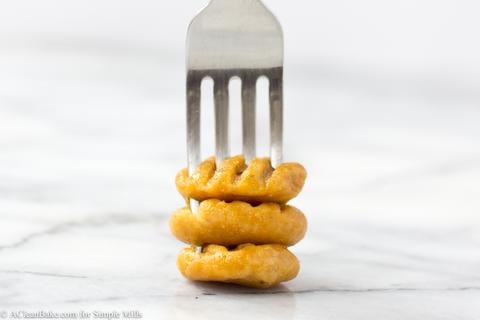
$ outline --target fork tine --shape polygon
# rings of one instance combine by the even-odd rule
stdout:
[[[228,90],[229,78],[223,74],[214,79],[214,94],[215,116],[215,149],[217,165],[226,158],[229,157],[229,95]]]
[[[243,152],[246,162],[250,162],[256,155],[256,82],[257,78],[252,75],[246,75],[242,80],[242,134]]]
[[[283,162],[283,69],[279,68],[278,70],[275,70],[270,78],[269,94],[270,100],[270,154],[272,165],[274,168]]]
[[[187,75],[187,150],[188,168],[189,174],[200,165],[201,159],[201,132],[200,128],[201,116],[200,104],[201,94],[201,84],[202,78],[195,75],[189,72]],[[199,204],[197,201],[189,200],[189,205],[193,212],[197,212]]]
[[[190,172],[196,168],[197,168],[201,161],[201,151],[200,147],[201,135],[200,125],[201,117],[200,107],[201,91],[201,78],[191,73],[187,74],[187,148],[188,168]]]

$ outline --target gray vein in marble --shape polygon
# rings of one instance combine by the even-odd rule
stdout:
[[[32,271],[12,270],[0,270],[0,274],[11,274],[26,275],[43,276],[47,277],[68,278],[82,279],[86,279],[89,277],[79,275],[61,274],[54,273],[36,272]]]
[[[328,292],[337,293],[358,293],[381,292],[387,292],[414,291],[469,291],[480,290],[480,287],[465,287],[429,288],[423,288],[405,287],[403,288],[377,288],[355,289],[335,289],[323,288],[315,289],[279,291],[262,291],[242,292],[232,293],[229,295],[255,295],[278,294],[288,294],[293,293],[297,294],[316,293]],[[220,294],[214,293],[202,293],[202,295],[218,295]],[[222,293],[222,295],[227,295],[229,294]]]
[[[411,292],[448,292],[471,291],[480,291],[480,287],[459,287],[457,288],[381,288],[359,289],[334,289],[322,288],[318,289],[296,290],[292,291],[288,290],[284,291],[240,291],[229,293],[215,293],[209,292],[186,294],[175,294],[175,297],[180,298],[191,298],[201,296],[239,296],[237,297],[247,296],[288,295],[298,294],[327,293],[350,294],[386,293]],[[136,299],[147,299],[168,298],[172,298],[172,296],[168,294],[153,294],[149,295],[116,296],[114,296],[100,298],[84,299],[72,299],[60,301],[56,303],[65,304],[93,303],[110,302],[114,301],[117,302]],[[28,306],[28,304],[22,303],[21,306]],[[14,303],[9,305],[11,306],[18,305]]]
[[[83,227],[100,227],[110,225],[128,224],[135,223],[153,221],[161,221],[165,219],[165,216],[161,215],[152,215],[148,216],[144,215],[140,216],[139,215],[115,214],[109,214],[90,218],[80,221],[73,221],[60,223],[43,231],[31,233],[12,244],[0,246],[0,252],[6,250],[18,248],[23,246],[38,238],[50,235],[62,233],[74,228]]]
[[[207,296],[234,296],[277,295],[305,294],[316,293],[343,293],[347,294],[378,293],[418,292],[440,292],[475,291],[479,291],[480,287],[436,288],[409,288],[380,288],[358,289],[333,289],[325,288],[287,291],[240,291],[229,293],[222,292],[222,293],[205,292],[201,293],[183,294],[176,294],[175,297],[194,297],[198,295]],[[151,294],[153,295],[129,296],[114,296],[97,299],[77,299],[61,301],[61,303],[72,304],[90,302],[120,301],[138,298],[144,299],[147,298],[168,298],[172,296],[164,294]]]

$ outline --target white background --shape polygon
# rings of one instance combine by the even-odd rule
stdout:
[[[420,221],[423,215],[431,215],[434,221],[449,223],[463,217],[475,220],[479,198],[474,196],[472,176],[453,176],[448,170],[464,165],[478,167],[480,76],[480,58],[478,3],[474,1],[266,1],[283,25],[286,45],[286,159],[304,162],[311,173],[304,200],[321,198],[324,214],[331,210],[348,212],[351,206],[387,219],[411,214]],[[99,202],[115,187],[124,193],[152,193],[143,201],[128,197],[109,203],[112,207],[159,210],[160,204],[153,191],[168,195],[169,206],[161,206],[167,212],[176,197],[171,182],[159,178],[160,170],[175,170],[184,164],[184,45],[186,28],[193,15],[204,5],[206,1],[3,1],[0,7],[0,97],[2,156],[3,187],[15,198],[17,191],[11,184],[37,185],[41,194],[50,198],[59,197],[57,191],[84,203]],[[89,187],[80,193],[68,160],[84,158],[94,167],[77,168],[85,183],[98,185],[100,179],[115,186],[88,194]],[[156,174],[155,178],[145,172],[132,173],[123,179],[118,173],[123,170],[125,156],[148,162]],[[428,186],[422,185],[412,176],[424,171],[444,173],[430,178]],[[344,195],[342,191],[361,190],[373,184],[376,191],[370,195]],[[69,186],[54,192],[42,187],[50,180]],[[267,130],[261,125],[261,152],[266,153]],[[140,191],[142,186],[131,182],[130,178],[149,180],[148,190]],[[68,173],[58,176],[54,172],[63,166]],[[135,154],[137,149],[148,150],[149,154]],[[208,140],[204,142],[208,154],[212,147]],[[34,161],[26,157],[30,152],[38,158]],[[53,145],[52,152],[41,144]],[[102,158],[108,170],[99,165]],[[211,121],[204,126],[211,131]],[[71,148],[79,154],[68,154]],[[103,171],[100,177],[93,169]],[[239,150],[237,138],[234,150]],[[433,202],[443,202],[440,208]]]

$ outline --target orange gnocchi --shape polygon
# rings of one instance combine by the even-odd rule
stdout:
[[[222,161],[217,169],[215,158],[206,159],[190,176],[186,168],[179,172],[176,178],[176,184],[179,191],[186,200],[193,199],[201,202],[195,213],[188,206],[175,211],[170,220],[170,229],[176,238],[193,246],[185,249],[178,255],[177,264],[180,271],[187,279],[195,281],[213,281],[230,283],[257,288],[268,288],[296,277],[300,269],[299,260],[286,248],[299,242],[304,236],[307,229],[307,221],[305,215],[295,207],[287,205],[288,201],[297,196],[303,188],[307,174],[303,166],[297,163],[284,163],[273,169],[268,158],[255,158],[247,165],[243,156],[235,156]],[[201,252],[197,252],[194,246],[203,246]]]
[[[236,156],[224,160],[217,169],[214,157],[205,160],[190,176],[186,168],[177,174],[176,184],[179,191],[186,199],[191,198],[200,201],[208,199],[217,199],[225,201],[243,201],[255,204],[267,202],[285,203],[298,195],[302,189],[307,175],[303,166],[297,163],[284,163],[273,169],[268,158],[254,158],[248,166],[243,156]]]
[[[284,246],[275,244],[258,246],[251,244],[243,244],[229,251],[226,247],[215,245],[209,245],[203,249],[202,253],[197,253],[194,248],[187,248],[182,251],[178,257],[177,264],[182,274],[188,279],[198,281],[213,281],[231,283],[257,288],[268,288],[285,281],[295,278],[299,271],[300,266],[296,257]]]
[[[264,244],[274,243],[289,246],[294,245],[304,237],[307,227],[307,221],[303,213],[294,207],[275,203],[263,203],[257,206],[253,206],[249,203],[237,201],[229,203],[215,199],[202,201],[195,215],[188,207],[175,211],[170,220],[170,229],[177,239],[187,243],[200,246],[206,244],[216,244],[226,246],[231,246],[245,243]]]

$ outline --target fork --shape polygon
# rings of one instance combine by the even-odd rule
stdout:
[[[283,155],[283,34],[279,22],[260,0],[211,0],[207,7],[193,19],[188,29],[186,46],[187,84],[186,88],[187,102],[187,155],[189,173],[198,167],[201,161],[201,121],[200,117],[201,83],[204,78],[212,78],[214,85],[215,143],[215,153],[217,165],[230,156],[229,135],[229,93],[228,88],[231,77],[239,77],[241,82],[242,116],[242,152],[247,162],[253,159],[256,155],[256,82],[262,76],[266,76],[269,82],[270,120],[270,156],[273,168],[281,163]],[[194,201],[190,204],[194,213],[198,208],[198,202]]]

